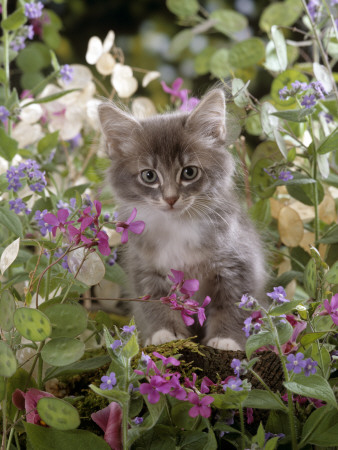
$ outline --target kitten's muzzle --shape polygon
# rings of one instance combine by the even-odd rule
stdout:
[[[179,196],[170,196],[172,197],[167,197],[163,199],[170,205],[171,209],[172,208],[179,198]]]

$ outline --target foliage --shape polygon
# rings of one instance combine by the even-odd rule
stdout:
[[[103,279],[123,285],[126,277],[116,261],[115,246],[128,241],[129,232],[141,235],[146,224],[136,220],[136,208],[125,222],[118,221],[108,190],[100,187],[109,161],[97,143],[100,135],[97,111],[102,95],[126,103],[137,117],[147,117],[157,112],[151,99],[135,95],[142,74],[142,88],[160,78],[160,72],[132,68],[125,63],[123,52],[115,44],[115,35],[111,30],[104,40],[92,36],[85,59],[103,77],[109,77],[110,88],[85,65],[60,65],[54,52],[60,41],[61,20],[40,2],[18,2],[17,9],[8,16],[7,0],[2,0],[0,91],[0,220],[1,226],[0,267],[0,391],[3,449],[18,448],[23,434],[32,448],[75,448],[161,448],[164,440],[167,448],[219,448],[226,445],[251,449],[334,447],[338,436],[336,395],[338,300],[338,266],[335,257],[338,244],[337,205],[338,106],[337,75],[332,69],[337,61],[337,2],[287,0],[270,4],[259,19],[260,36],[243,37],[249,23],[245,15],[227,8],[208,12],[195,0],[167,0],[167,6],[184,28],[171,40],[172,59],[187,51],[192,39],[204,35],[210,44],[195,57],[195,71],[221,81],[228,93],[227,116],[230,137],[239,135],[239,122],[246,131],[231,147],[240,168],[240,182],[250,215],[268,238],[274,277],[269,306],[265,309],[244,292],[238,306],[251,312],[242,327],[247,337],[246,360],[233,359],[234,376],[224,380],[198,379],[195,373],[183,381],[176,370],[180,358],[153,352],[151,357],[140,352],[134,320],[121,329],[113,328],[110,317],[102,313],[89,318],[79,299]],[[57,398],[46,391],[50,380],[98,369],[109,363],[108,372],[89,388],[110,403],[104,410],[92,411],[92,419],[103,429],[104,437],[78,428],[80,421],[75,398]],[[209,297],[200,305],[192,298],[199,287],[198,280],[186,280],[183,273],[174,269],[169,277],[174,284],[165,298],[152,300],[150,295],[130,301],[159,301],[180,312],[187,327],[194,322],[193,315],[203,325]],[[263,348],[276,352],[282,361],[285,392],[273,392],[254,370],[256,351]],[[162,81],[163,91],[171,95],[172,108],[190,111],[199,102],[183,87],[183,79],[177,79],[170,88]],[[262,72],[270,77],[269,93],[259,100],[249,90]],[[9,70],[14,67],[21,72],[21,93],[13,86]],[[244,376],[249,372],[258,378],[264,389],[254,390]],[[268,419],[253,424],[258,409],[269,410]],[[106,352],[96,356],[95,349]]]

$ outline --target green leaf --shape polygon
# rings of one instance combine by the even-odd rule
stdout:
[[[250,215],[255,224],[259,227],[265,227],[269,225],[271,221],[271,216],[270,203],[269,199],[259,199],[250,209]]]
[[[338,284],[338,262],[337,260],[334,264],[326,274],[325,277],[326,281],[331,284]]]
[[[195,15],[199,10],[199,4],[197,0],[184,0],[186,1],[178,0],[166,0],[166,5],[169,10],[173,13],[180,17],[187,17]]]
[[[244,402],[248,395],[249,391],[245,390],[239,391],[235,391],[229,388],[222,394],[214,394],[210,395],[214,398],[214,402],[211,405],[216,408],[221,409],[238,409],[239,405]]]
[[[122,350],[122,355],[127,358],[131,358],[138,354],[139,350],[139,347],[137,339],[136,334],[132,334],[130,338],[126,344],[124,346]]]
[[[242,69],[250,67],[261,62],[265,57],[265,47],[263,41],[256,37],[254,37],[237,43],[230,49],[229,56],[229,62],[231,66],[237,69]]]
[[[301,441],[303,445],[307,443],[319,446],[328,447],[335,446],[338,441],[338,412],[331,407],[327,405],[325,405],[313,411],[304,424],[302,432]]]
[[[294,198],[305,204],[310,206],[314,206],[315,202],[314,187],[314,183],[310,183],[302,184],[297,183],[289,184],[285,183],[287,187],[288,193]],[[318,203],[321,203],[324,197],[324,189],[322,184],[317,180],[318,198]],[[295,178],[299,175],[295,174],[294,176]]]
[[[273,308],[269,311],[269,315],[274,316],[276,316],[288,313],[295,309],[297,306],[302,304],[302,302],[298,300],[294,300],[294,301],[287,302],[281,305],[277,306]]]
[[[71,430],[77,428],[80,424],[80,419],[79,414],[76,408],[69,403],[61,399],[57,398],[44,397],[40,398],[37,404],[37,410],[41,418],[45,423],[53,428],[60,430]]]
[[[326,379],[317,374],[314,374],[307,377],[301,374],[294,376],[293,381],[285,382],[283,383],[286,388],[292,392],[303,396],[318,399],[324,401],[329,405],[331,405],[335,408],[337,408],[337,403],[332,389]]]
[[[27,422],[23,422],[31,448],[35,450],[57,449],[68,450],[81,449],[110,450],[110,446],[100,437],[86,430],[74,430],[62,431],[51,428],[42,427],[41,425],[35,425]]]
[[[106,266],[106,271],[105,276],[104,278],[114,283],[116,283],[122,286],[127,286],[128,284],[128,279],[126,274],[119,264],[116,263],[112,266]]]
[[[0,127],[0,156],[1,156],[8,161],[11,161],[17,153],[18,149],[18,142],[14,139],[8,136],[4,129]]]
[[[284,322],[280,322],[276,324],[277,334],[278,332],[278,337],[280,344],[284,344],[285,343],[291,338],[293,331],[293,329],[291,325],[287,320],[284,324]]]
[[[260,28],[267,33],[270,32],[271,27],[274,25],[284,26],[284,27],[292,25],[300,16],[302,12],[302,5],[300,1],[296,0],[289,1],[283,2],[278,2],[271,4],[265,8],[261,16],[259,23]]]
[[[34,42],[29,44],[22,50],[20,52],[16,60],[16,63],[23,72],[36,73],[50,65],[50,55],[49,50],[47,46],[40,42]],[[27,106],[28,104],[24,105]]]
[[[305,268],[304,275],[304,286],[306,291],[312,298],[316,298],[317,288],[316,264],[314,260],[310,259]]]
[[[300,340],[301,345],[305,347],[309,346],[310,344],[314,342],[321,337],[327,334],[327,332],[314,332],[312,333],[308,333],[303,336],[302,337]]]
[[[0,312],[1,310],[0,319],[0,328],[5,331],[10,331],[13,327],[14,326],[13,317],[15,310],[15,303],[14,299],[12,295],[9,291],[5,290],[5,291],[1,292],[0,303]]]
[[[77,91],[79,90],[77,89],[70,89],[58,93],[52,94],[48,96],[41,98],[35,100],[29,103],[25,104],[25,106],[29,106],[29,105],[38,103],[39,104],[44,103],[48,103],[60,98],[72,92]]]
[[[323,154],[336,150],[338,146],[338,128],[336,128],[320,145],[316,152],[319,154]]]
[[[197,55],[196,56],[194,60],[194,66],[195,72],[199,75],[203,75],[207,74],[210,70],[210,64],[211,58],[215,52],[215,48],[211,47],[207,47],[204,49]]]
[[[16,371],[17,367],[17,362],[14,354],[10,347],[4,342],[5,341],[0,340],[0,377],[10,378]]]
[[[202,449],[206,450],[211,447],[207,447],[207,444],[208,436],[205,432],[197,431],[193,430],[195,431],[181,431],[180,434],[179,448],[182,450],[198,450]]]
[[[115,401],[119,403],[122,406],[127,402],[129,398],[129,394],[116,388],[114,388],[110,390],[103,390],[92,384],[89,387],[97,394],[106,398],[110,400],[111,401]]]
[[[238,78],[234,78],[232,81],[232,94],[234,98],[234,101],[237,106],[242,108],[246,106],[249,102],[249,98],[247,92],[247,87],[249,83],[249,82],[245,84],[242,80]]]
[[[252,438],[253,442],[258,444],[260,448],[264,448],[265,440],[265,431],[262,423],[261,421],[257,431],[257,434]]]
[[[280,410],[287,411],[287,407],[283,403],[277,394],[272,394],[264,390],[256,389],[250,391],[248,396],[243,403],[243,407],[248,407],[262,409],[276,410]]]
[[[38,310],[25,307],[17,309],[14,314],[14,324],[19,333],[24,337],[29,340],[34,342],[38,341],[42,341],[49,337],[51,333],[52,329],[51,324],[48,318],[45,314]]]
[[[246,116],[245,127],[246,131],[250,134],[254,136],[259,136],[262,134],[263,130],[261,124],[260,115],[256,112],[251,111],[247,117]]]
[[[279,122],[278,118],[272,116],[272,113],[276,111],[276,109],[272,104],[268,102],[264,102],[262,105],[261,110],[261,122],[263,130],[268,137],[276,140],[274,135],[273,132],[277,129]]]
[[[45,382],[52,378],[57,377],[73,375],[95,370],[107,364],[111,361],[110,357],[107,355],[103,355],[75,362],[65,366],[57,368],[47,369],[46,374],[44,381]]]
[[[169,50],[169,54],[173,57],[175,57],[179,55],[182,51],[188,47],[194,35],[190,29],[186,29],[186,30],[181,31],[175,35],[171,42],[171,44]]]
[[[330,244],[338,243],[338,225],[334,225],[332,228],[327,231],[319,241],[319,243]]]
[[[55,131],[55,132],[45,135],[38,143],[38,150],[39,154],[43,154],[47,153],[47,154],[55,148],[56,148],[58,141],[59,131]]]
[[[26,21],[27,19],[24,13],[24,8],[19,8],[11,14],[4,20],[1,21],[1,26],[4,30],[8,31],[12,31],[16,30],[22,26]]]
[[[17,215],[12,211],[5,207],[0,207],[0,223],[3,225],[10,231],[17,236],[21,238],[23,238],[23,230],[21,222]]]
[[[46,309],[45,312],[46,315],[49,319],[52,325],[52,331],[51,338],[62,337],[66,337],[73,338],[79,335],[86,329],[87,325],[87,314],[85,309],[81,305],[77,304],[56,304]]]
[[[263,199],[271,197],[275,190],[275,187],[272,187],[273,181],[272,177],[271,177],[263,170],[273,164],[272,160],[264,158],[258,161],[252,168],[252,175],[251,180],[252,186],[258,195]]]
[[[213,11],[210,15],[210,19],[217,21],[214,27],[216,30],[224,34],[229,37],[232,37],[236,33],[242,30],[246,27],[248,23],[247,18],[243,15],[237,12],[230,9],[221,9]]]
[[[60,338],[55,338],[46,343],[41,352],[42,359],[49,364],[53,366],[59,367],[68,365],[77,361],[82,357],[84,353],[85,347],[84,343],[78,340],[70,338],[64,337],[58,337]]]
[[[307,120],[306,118],[314,112],[314,108],[302,108],[304,109],[289,110],[273,112],[272,115],[288,121],[297,122],[306,122]]]
[[[91,183],[85,183],[83,184],[82,184],[68,188],[64,193],[64,198],[67,199],[74,198],[76,195],[76,193],[83,194],[87,188],[91,187]]]
[[[280,68],[281,71],[285,70],[287,66],[287,51],[285,39],[283,34],[281,30],[279,30],[277,26],[274,24],[271,28],[271,33],[272,39],[274,43]]]
[[[252,335],[247,339],[246,343],[246,347],[245,349],[247,357],[250,358],[253,352],[259,348],[263,346],[265,346],[269,345],[273,343],[272,335],[271,332],[267,331],[262,331],[257,334]]]
[[[215,76],[218,78],[224,78],[229,76],[230,75],[229,66],[229,50],[225,49],[220,49],[216,51],[215,51],[210,60],[210,72]]]
[[[195,429],[196,423],[196,418],[189,417],[189,411],[193,405],[187,402],[179,402],[172,407],[171,412],[171,418],[174,425],[182,429],[183,428],[186,430],[191,430]],[[200,426],[196,429],[204,429],[206,426],[206,420],[201,420]]]

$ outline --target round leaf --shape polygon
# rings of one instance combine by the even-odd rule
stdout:
[[[215,76],[219,78],[224,78],[230,75],[229,68],[229,51],[226,49],[220,49],[215,52],[212,56],[210,60],[210,72]]]
[[[12,328],[14,323],[13,322],[13,317],[15,310],[15,302],[13,298],[13,297],[9,291],[6,290],[2,292],[0,300],[0,312],[1,310],[0,319],[0,328],[1,328],[5,331],[10,331]]]
[[[60,337],[51,340],[44,346],[41,352],[42,359],[50,365],[59,367],[67,365],[79,360],[83,355],[85,347],[84,343],[78,340],[65,337]]]
[[[231,49],[229,53],[229,62],[232,67],[241,69],[249,67],[253,65],[257,64],[265,58],[265,47],[263,41],[256,37],[255,37],[236,43]]]
[[[46,309],[45,312],[46,315],[49,319],[52,325],[52,331],[51,338],[62,337],[67,337],[72,338],[77,336],[85,330],[87,325],[87,314],[84,308],[77,304],[56,304]]]
[[[56,429],[61,430],[71,430],[77,428],[80,424],[80,419],[79,414],[76,408],[69,403],[63,400],[57,398],[43,397],[38,401],[37,406],[37,410],[42,420],[48,425]]]
[[[229,9],[224,9],[218,10],[213,11],[210,15],[210,19],[217,21],[214,27],[216,30],[230,37],[237,32],[241,31],[246,27],[248,23],[246,17],[239,13]]]
[[[275,47],[280,68],[281,71],[286,69],[287,65],[287,51],[285,39],[283,34],[281,30],[279,30],[277,26],[273,25],[271,29],[271,33],[272,37]]]
[[[275,190],[275,187],[270,187],[275,181],[263,170],[271,165],[272,165],[272,160],[268,159],[260,159],[254,166],[252,172],[252,177],[251,182],[253,187],[257,193],[261,198],[267,198],[271,197]]]
[[[195,15],[198,12],[199,8],[199,4],[197,0],[167,0],[166,3],[167,8],[173,13],[180,17],[186,17]]]
[[[309,183],[305,184],[293,184],[287,185],[287,189],[289,194],[294,198],[298,200],[306,205],[312,206],[315,204],[314,189],[314,183]],[[321,203],[324,197],[324,190],[322,184],[317,180],[318,198],[318,203]],[[294,178],[298,180],[299,175],[295,174]]]
[[[4,250],[1,255],[0,262],[0,268],[1,274],[5,274],[4,273],[7,269],[15,260],[18,254],[20,246],[20,238],[17,238],[17,239],[7,246]]]
[[[182,51],[189,46],[190,43],[193,37],[193,34],[191,30],[187,29],[182,31],[181,31],[175,35],[171,42],[169,52],[171,56],[176,57]]]
[[[0,341],[0,377],[4,377],[8,378],[12,376],[15,372],[17,368],[17,362],[13,352],[9,346],[3,341]]]
[[[259,22],[259,25],[262,30],[268,33],[273,25],[285,26],[289,26],[293,24],[298,18],[302,12],[302,3],[292,0],[285,2],[277,2],[272,4],[265,8]]]
[[[201,51],[195,58],[194,63],[194,68],[196,72],[198,75],[202,75],[207,74],[210,70],[210,66],[211,58],[215,52],[215,49],[211,47],[207,47]]]
[[[75,277],[76,274],[76,279],[85,284],[89,286],[95,285],[99,283],[103,278],[105,274],[105,268],[103,263],[101,259],[96,252],[91,253],[87,254],[85,261],[83,263],[83,260],[86,254],[84,248],[79,248],[69,254],[68,259],[68,263],[70,270]],[[78,270],[80,266],[80,270]]]
[[[45,339],[50,336],[52,329],[50,322],[47,316],[39,310],[24,307],[16,310],[14,314],[14,324],[17,329],[22,336],[29,340],[34,341],[41,341]]]
[[[16,63],[20,69],[24,72],[33,72],[35,73],[49,66],[51,61],[51,57],[47,46],[39,42],[35,42],[30,44],[25,48],[21,50],[16,60]]]
[[[304,230],[303,223],[298,213],[293,209],[289,207],[284,207],[279,211],[278,222],[278,229],[280,236],[282,242],[286,245],[290,247],[297,247],[301,241],[304,234]]]

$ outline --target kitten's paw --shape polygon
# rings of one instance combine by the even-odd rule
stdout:
[[[242,347],[237,342],[230,338],[215,337],[210,339],[209,340],[206,345],[217,349],[224,350],[234,350],[232,351],[242,350]]]
[[[151,336],[145,340],[145,346],[152,345],[160,345],[164,343],[169,342],[173,340],[182,339],[186,337],[184,336],[179,334],[175,334],[172,332],[166,329],[160,329]]]

